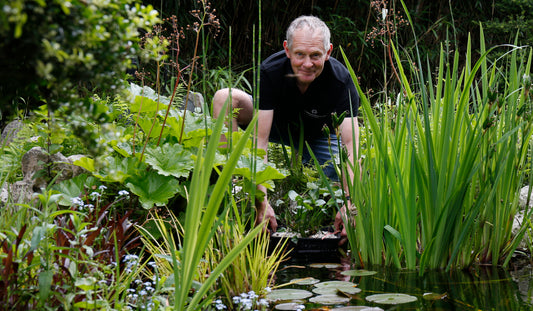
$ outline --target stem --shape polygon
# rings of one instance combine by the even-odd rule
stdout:
[[[185,124],[188,100],[189,100],[190,90],[192,82],[192,77],[197,57],[197,53],[199,41],[200,32],[203,25],[203,19],[202,22],[197,31],[194,53],[193,55],[191,67],[191,73],[189,77],[189,80],[187,84],[187,88],[185,100],[185,103],[183,111],[182,123],[180,135],[178,142],[181,144],[182,142],[183,135]]]
[[[159,83],[160,85],[160,63],[158,60],[157,62],[156,81],[157,85],[157,89],[158,97],[156,109],[154,116],[154,120],[153,121],[150,129],[145,140],[139,161],[142,162],[145,150],[151,135],[151,133],[157,120],[158,113],[160,100],[159,101],[160,88]],[[170,107],[170,102],[169,105]]]

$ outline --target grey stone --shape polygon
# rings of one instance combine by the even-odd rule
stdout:
[[[521,188],[519,198],[519,205],[521,209],[524,209],[528,204],[530,209],[531,208],[533,207],[533,189],[529,200],[529,205],[528,202],[527,203],[528,199],[529,186],[523,186],[525,187]]]
[[[197,112],[199,113],[204,112],[204,99],[201,93],[191,91],[188,98],[184,98],[184,102],[181,106],[180,108],[183,109],[184,105],[186,109],[192,112]],[[187,104],[185,105],[185,101],[187,101]]]
[[[3,130],[1,135],[0,146],[5,146],[11,143],[17,135],[20,130],[23,126],[23,122],[19,120],[14,120],[7,124],[5,128]]]
[[[519,196],[519,200],[518,204],[519,206],[519,210],[516,214],[513,220],[512,233],[513,236],[516,236],[524,223],[524,216],[525,212],[531,213],[531,208],[533,208],[533,192],[528,203],[528,196],[529,186],[524,186],[520,191]],[[529,235],[526,233],[523,238],[519,243],[518,248],[527,248],[529,241]]]
[[[22,156],[22,163],[23,181],[32,185],[33,191],[39,191],[47,186],[48,180],[50,178],[56,178],[55,182],[58,182],[69,179],[82,172],[82,168],[73,165],[72,161],[60,153],[49,155],[43,147],[34,147]],[[47,169],[49,172],[42,172]],[[55,174],[59,174],[59,176],[53,175]]]

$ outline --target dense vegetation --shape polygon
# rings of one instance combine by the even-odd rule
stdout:
[[[1,142],[0,185],[8,190],[0,208],[0,309],[218,309],[225,305],[243,309],[242,301],[232,301],[232,296],[246,293],[247,302],[264,311],[264,297],[283,254],[279,249],[267,257],[269,239],[253,224],[256,186],[260,184],[278,193],[271,198],[283,223],[305,234],[307,229],[329,224],[347,195],[324,178],[319,167],[303,167],[289,160],[293,154],[272,144],[270,163],[263,163],[251,137],[253,128],[227,135],[223,120],[211,119],[208,104],[214,91],[222,86],[236,86],[251,90],[256,83],[257,65],[266,56],[280,48],[288,22],[301,13],[321,16],[332,29],[336,57],[343,60],[351,69],[361,95],[361,180],[350,181],[350,195],[359,209],[344,222],[357,228],[347,231],[355,265],[378,264],[418,270],[463,268],[477,263],[506,266],[519,240],[531,229],[527,222],[516,237],[509,232],[517,207],[516,190],[533,178],[530,173],[532,122],[531,73],[532,51],[523,45],[531,41],[532,1],[323,1],[286,0],[282,1],[144,1],[144,5],[131,0],[105,1],[58,1],[18,0],[0,3],[0,113],[2,126],[15,118],[22,121],[16,138],[10,143]],[[83,154],[73,163],[86,170],[75,178],[63,178],[63,169],[47,159],[56,154]],[[25,153],[38,147],[48,156],[39,162],[36,176],[25,176],[20,164]],[[193,90],[203,95],[206,105],[187,110],[183,106]],[[26,187],[29,182],[29,196],[18,196],[17,187]],[[222,134],[227,136],[227,144],[218,144]],[[347,163],[341,160],[338,170],[345,170]]]

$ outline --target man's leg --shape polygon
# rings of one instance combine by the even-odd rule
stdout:
[[[218,118],[227,100],[231,100],[231,105],[227,109],[226,115],[237,110],[235,115],[233,117],[231,127],[232,131],[237,131],[239,126],[245,128],[252,120],[254,111],[252,97],[243,91],[238,89],[233,89],[226,88],[217,91],[213,98],[213,114],[214,118]],[[229,123],[227,126],[230,127]]]

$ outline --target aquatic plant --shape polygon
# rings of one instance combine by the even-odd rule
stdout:
[[[472,66],[472,55],[467,53],[464,70],[459,70],[459,55],[455,53],[452,64],[448,64],[442,49],[440,66],[435,81],[425,74],[421,62],[409,67],[418,79],[416,85],[408,80],[398,53],[392,45],[403,90],[398,96],[393,110],[386,107],[376,117],[367,99],[359,87],[364,122],[367,126],[368,149],[364,151],[362,181],[355,180],[350,187],[350,194],[358,209],[356,220],[354,258],[362,263],[390,264],[411,269],[419,268],[421,273],[426,269],[466,267],[476,262],[506,265],[521,236],[510,237],[510,228],[517,204],[517,194],[523,178],[523,170],[531,136],[531,106],[529,74],[531,66],[531,49],[511,46],[508,60],[488,66],[487,52],[483,46],[479,60]],[[394,111],[398,114],[391,118],[390,111]]]

